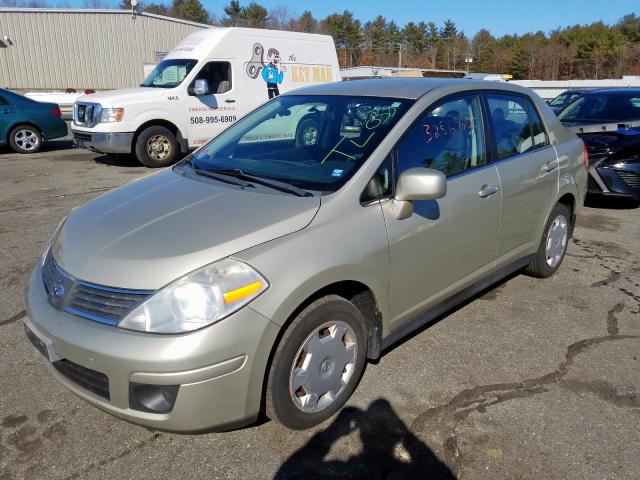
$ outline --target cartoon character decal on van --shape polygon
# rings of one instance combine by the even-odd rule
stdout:
[[[278,85],[282,83],[286,67],[281,65],[280,56],[280,52],[275,48],[270,48],[267,52],[266,59],[268,63],[265,63],[264,56],[264,47],[259,43],[254,43],[252,50],[252,58],[246,63],[245,68],[246,73],[250,78],[255,79],[261,74],[263,79],[267,84],[268,99],[271,99],[279,95],[279,90]]]
[[[278,84],[282,84],[285,68],[282,64],[279,69],[280,59],[280,54],[278,50],[274,48],[270,48],[267,53],[267,60],[269,63],[262,69],[262,77],[267,84],[268,98],[271,99],[279,95]]]

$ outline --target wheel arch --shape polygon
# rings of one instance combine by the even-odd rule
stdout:
[[[268,377],[275,353],[287,329],[296,317],[301,312],[309,305],[318,299],[330,295],[336,295],[350,301],[361,313],[364,319],[368,337],[367,346],[367,358],[371,360],[379,359],[382,340],[382,318],[375,295],[372,289],[363,282],[356,280],[340,280],[326,285],[307,295],[305,299],[289,314],[285,322],[281,325],[280,330],[272,346],[264,371],[262,387],[261,410],[264,411]]]
[[[42,140],[46,140],[45,136],[42,129],[34,123],[29,121],[17,121],[11,125],[7,128],[5,141],[8,146],[10,143],[10,138],[11,134],[15,128],[22,126],[28,126],[36,129],[42,138]]]

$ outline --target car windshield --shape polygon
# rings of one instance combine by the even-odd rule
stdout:
[[[275,182],[319,195],[335,192],[359,169],[413,102],[409,100],[372,97],[286,95],[273,100],[238,122],[195,153],[190,162],[197,173],[213,172],[243,176],[246,181],[248,175]]]
[[[592,94],[583,96],[569,105],[559,114],[559,118],[562,122],[585,123],[611,123],[636,119],[640,119],[640,93],[636,92],[632,93],[628,92],[612,93],[603,94]]]
[[[549,103],[549,105],[554,106],[561,106],[568,103],[576,98],[581,95],[575,93],[568,93],[568,92],[562,94],[558,96]]]
[[[178,86],[185,78],[197,63],[197,60],[189,59],[173,59],[169,60],[164,60],[157,65],[141,84],[140,86],[146,87],[171,88]]]

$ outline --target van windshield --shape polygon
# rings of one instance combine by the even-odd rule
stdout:
[[[173,88],[179,85],[185,78],[197,63],[197,60],[189,59],[171,59],[160,62],[140,85],[144,87]]]
[[[372,97],[286,95],[273,100],[242,119],[195,153],[190,162],[196,172],[243,176],[246,180],[249,176],[283,183],[316,195],[331,193],[338,190],[365,162],[369,156],[413,103],[409,100]]]

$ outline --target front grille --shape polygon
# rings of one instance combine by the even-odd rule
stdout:
[[[640,190],[640,175],[636,174],[632,172],[628,172],[616,170],[616,173],[625,184],[632,188]]]
[[[51,252],[49,252],[44,262],[42,275],[49,302],[55,308],[86,319],[110,325],[115,325],[154,292],[141,290],[128,290],[93,284],[76,279],[62,270],[55,261]]]
[[[101,115],[101,111],[102,109],[100,104],[92,103],[82,103],[78,102],[74,104],[73,115],[73,123],[80,126],[90,127],[94,126],[99,122]]]
[[[115,324],[146,298],[149,294],[137,294],[127,293],[114,289],[106,289],[81,282],[77,282],[73,288],[69,300],[64,308],[64,310],[89,319],[95,319],[92,317],[98,317],[110,320]]]
[[[73,132],[73,135],[74,139],[90,142],[92,137],[91,134],[82,133],[78,132]]]
[[[107,400],[110,400],[109,385],[108,377],[104,374],[91,369],[86,368],[67,359],[63,359],[52,363],[55,369],[68,379],[83,388]]]

